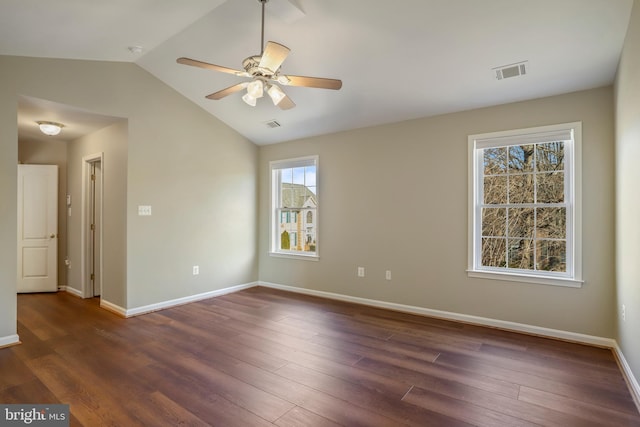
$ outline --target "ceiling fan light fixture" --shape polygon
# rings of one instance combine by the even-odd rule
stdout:
[[[268,95],[272,98],[273,104],[277,106],[285,97],[286,96],[284,92],[276,85],[270,85],[270,86],[267,91]]]
[[[55,136],[59,134],[64,126],[64,125],[59,123],[46,121],[38,121],[36,122],[39,126],[40,131],[46,135],[51,136]]]
[[[242,98],[243,101],[249,105],[255,107],[256,105],[256,98],[252,96],[248,93],[246,93]]]
[[[262,80],[257,79],[248,84],[247,89],[247,93],[252,97],[255,99],[260,98],[263,96],[264,92],[264,85]]]

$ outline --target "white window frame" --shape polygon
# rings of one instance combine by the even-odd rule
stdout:
[[[467,272],[470,277],[572,287],[581,287],[583,282],[582,277],[582,195],[581,187],[582,179],[582,122],[561,124],[473,135],[468,136],[468,169],[469,173],[468,192],[468,263]],[[565,180],[567,212],[567,272],[547,272],[485,267],[481,265],[481,201],[478,196],[482,194],[483,184],[483,159],[480,154],[483,149],[540,142],[550,142],[559,136],[570,134],[572,139],[565,142]]]
[[[305,253],[297,251],[288,251],[280,250],[278,244],[279,234],[278,221],[281,210],[280,205],[280,199],[281,195],[279,189],[281,184],[278,170],[283,169],[314,165],[316,170],[316,199],[319,200],[319,155],[308,156],[296,158],[279,160],[270,162],[270,186],[271,190],[270,209],[270,250],[269,255],[275,257],[298,259],[313,261],[319,261],[319,201],[315,211],[314,220],[315,224],[316,246],[315,253]],[[301,236],[296,237],[301,238]]]

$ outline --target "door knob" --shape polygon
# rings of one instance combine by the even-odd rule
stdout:
[[[55,238],[55,234],[51,234],[50,237],[50,238],[54,239],[52,238]]]

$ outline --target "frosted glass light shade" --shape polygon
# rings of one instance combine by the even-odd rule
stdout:
[[[242,98],[243,101],[249,105],[255,107],[256,105],[256,98],[252,96],[248,93],[246,93]]]
[[[263,92],[264,86],[262,81],[260,80],[255,80],[248,84],[247,89],[247,93],[255,99],[260,98],[263,96]]]
[[[39,121],[36,123],[38,124],[41,131],[43,133],[49,136],[54,136],[59,134],[64,126],[64,125],[57,123],[53,122]]]
[[[272,100],[274,104],[274,105],[278,105],[285,97],[286,96],[284,92],[276,85],[271,85],[267,91]]]

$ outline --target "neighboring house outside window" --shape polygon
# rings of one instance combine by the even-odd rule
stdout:
[[[318,257],[318,238],[317,227],[318,209],[317,182],[318,156],[270,162],[272,191],[272,212],[271,253],[278,255],[312,257]]]
[[[579,287],[582,283],[581,270],[581,123],[566,124],[469,136],[469,241],[468,270],[469,276]]]

